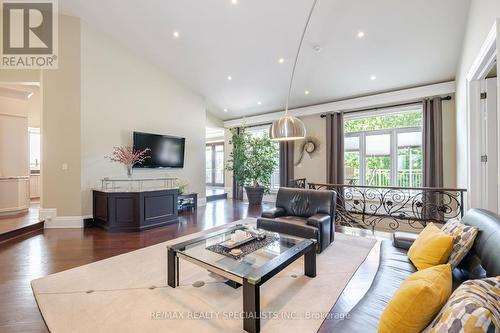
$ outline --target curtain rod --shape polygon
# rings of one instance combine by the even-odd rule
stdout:
[[[381,107],[374,107],[349,111],[345,111],[344,113],[346,114],[351,113],[363,112],[367,111],[384,109],[389,108],[407,106],[413,105],[417,105],[423,103],[420,101],[416,102],[413,102],[397,104],[389,105]],[[441,101],[446,100],[451,100],[452,98],[451,96],[441,97]],[[321,118],[325,118],[328,114],[321,114]]]

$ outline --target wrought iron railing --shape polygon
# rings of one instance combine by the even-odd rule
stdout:
[[[301,188],[305,189],[306,187],[306,178],[301,178],[299,179],[293,179],[289,181],[289,187],[296,188]]]
[[[452,218],[461,217],[464,213],[464,199],[465,189],[440,188],[367,186],[343,184],[329,184],[309,183],[309,188],[318,190],[323,189],[333,190],[337,192],[337,199],[336,220],[339,225],[375,230],[391,230],[418,231],[426,226],[430,222],[441,224]]]

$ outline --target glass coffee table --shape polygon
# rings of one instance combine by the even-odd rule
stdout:
[[[174,288],[179,285],[179,257],[204,268],[227,279],[227,283],[234,288],[243,287],[243,329],[251,333],[256,333],[260,331],[260,286],[284,269],[300,257],[304,255],[304,274],[309,277],[316,277],[316,241],[311,239],[303,239],[276,233],[268,233],[266,237],[273,237],[274,241],[238,259],[206,249],[209,247],[231,239],[231,234],[238,230],[246,231],[248,227],[237,225],[180,243],[167,246],[167,282],[170,287]]]

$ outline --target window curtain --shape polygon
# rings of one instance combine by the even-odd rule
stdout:
[[[329,184],[344,184],[344,117],[343,113],[331,113],[326,116],[326,139],[327,161],[327,177],[326,182]]]
[[[280,184],[281,187],[290,187],[290,182],[294,177],[294,141],[285,141],[280,143],[279,160]]]
[[[442,131],[442,102],[440,96],[432,99],[427,99],[423,101],[423,179],[424,187],[443,187],[443,154]],[[439,208],[442,201],[442,195],[437,191],[424,191],[423,196],[424,205],[422,212],[424,220],[435,220],[439,222],[443,222],[443,215]]]
[[[232,192],[232,196],[233,200],[243,200],[243,186],[237,182],[236,178],[233,171],[233,177]],[[241,133],[241,129],[242,128],[238,127],[235,129],[237,134],[239,134]]]
[[[423,167],[424,187],[443,187],[443,156],[442,133],[442,106],[441,97],[424,100],[423,105]]]

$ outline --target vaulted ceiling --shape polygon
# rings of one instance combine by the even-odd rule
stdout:
[[[293,61],[300,37],[312,0],[65,0],[60,3],[62,13],[80,17],[96,28],[114,37],[117,41],[180,80],[206,98],[208,110],[224,120],[269,112],[283,109]],[[453,80],[459,58],[470,0],[318,0],[299,61],[291,101],[291,107],[310,105],[379,92]]]

